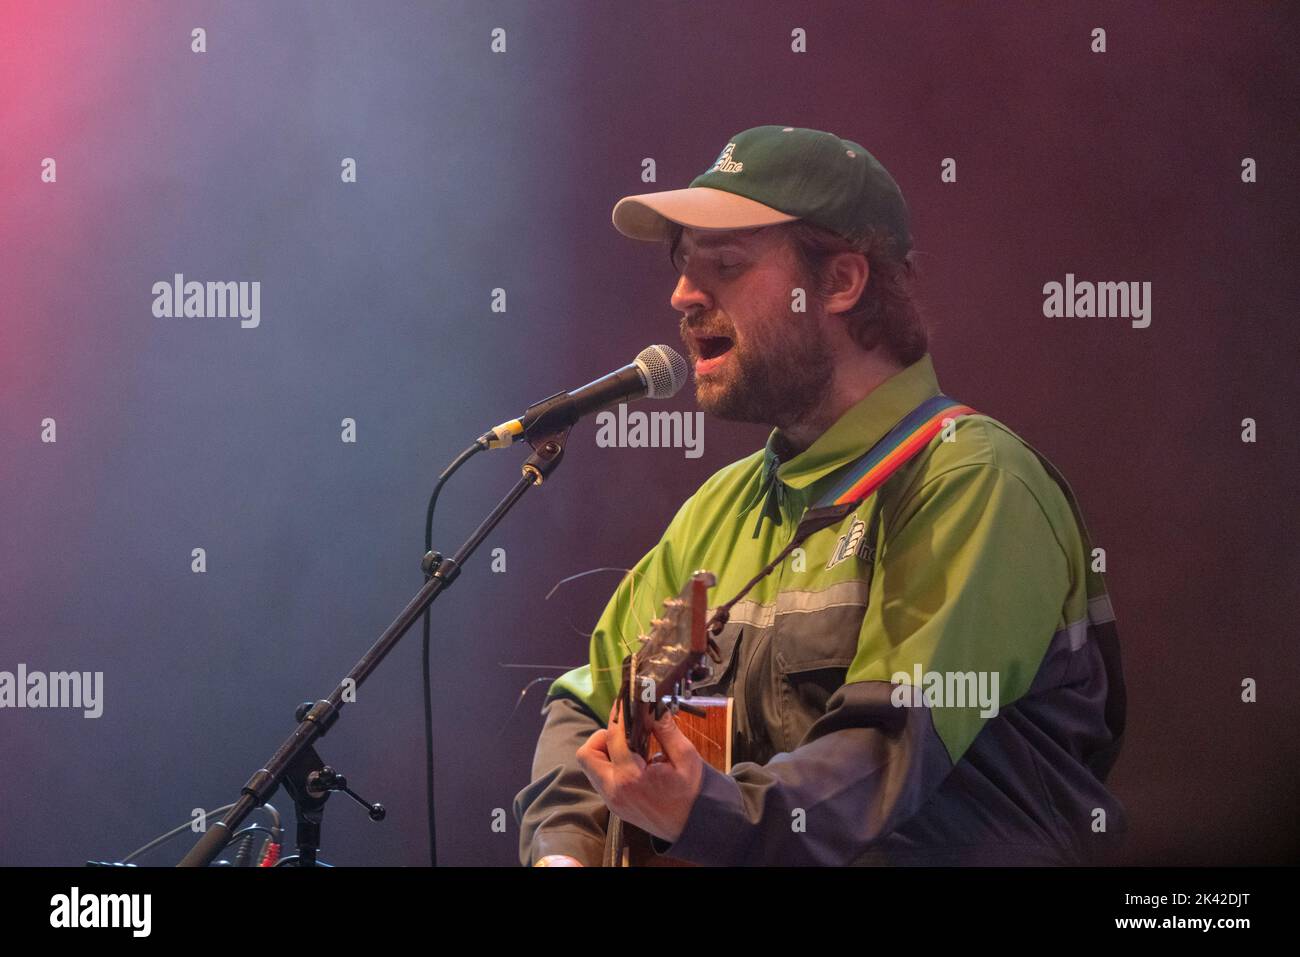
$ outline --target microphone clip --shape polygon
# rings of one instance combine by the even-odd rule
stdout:
[[[572,427],[571,423],[558,430],[544,431],[531,429],[525,430],[525,438],[534,451],[521,467],[523,475],[532,479],[533,485],[541,485],[549,474],[557,467],[563,456],[568,437]]]

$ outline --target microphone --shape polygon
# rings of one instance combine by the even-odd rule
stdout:
[[[488,449],[505,448],[544,418],[547,429],[561,429],[570,426],[586,415],[622,401],[644,398],[668,398],[676,394],[687,381],[688,365],[679,353],[666,345],[654,345],[643,349],[632,363],[570,392],[560,392],[529,407],[522,416],[502,423],[480,437],[476,443]]]

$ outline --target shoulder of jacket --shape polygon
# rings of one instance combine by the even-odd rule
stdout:
[[[1079,534],[1066,491],[1045,468],[1034,448],[1002,422],[982,413],[958,418],[952,432],[953,441],[935,440],[919,467],[898,490],[898,502],[914,501],[921,489],[946,475],[955,479],[958,473],[965,473],[963,478],[980,482],[1014,482],[1027,490],[1062,540]]]
[[[986,466],[1017,477],[1032,489],[1047,488],[1056,485],[1044,468],[1033,448],[1005,424],[987,415],[973,414],[955,419],[950,442],[939,438],[932,443],[932,450],[925,461],[923,480],[930,481],[952,470],[972,466]]]
[[[702,483],[692,497],[702,499],[720,495],[725,497],[735,493],[756,479],[761,479],[765,456],[765,449],[760,449],[755,452],[720,468]]]
[[[738,501],[750,491],[751,484],[760,482],[764,459],[764,449],[759,450],[720,468],[710,476],[681,504],[673,521],[673,526],[705,517],[698,509],[715,512],[726,504]]]

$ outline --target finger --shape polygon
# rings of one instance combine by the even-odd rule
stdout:
[[[631,755],[631,751],[628,745],[625,727],[622,722],[621,708],[616,708],[611,715],[606,741],[608,753],[611,761],[616,764],[627,763]]]
[[[697,749],[676,724],[671,711],[666,711],[662,718],[653,725],[653,733],[667,757],[675,766],[699,756]]]
[[[614,788],[614,773],[611,765],[607,763],[582,764],[582,769],[592,787],[602,799],[608,803],[608,796]]]
[[[592,734],[578,750],[576,754],[580,767],[593,787],[604,798],[613,780],[613,768],[604,744],[608,734],[605,729],[600,729]]]
[[[609,759],[606,742],[608,737],[607,729],[599,729],[590,735],[586,741],[579,747],[576,753],[577,760],[585,769],[587,765],[593,765],[599,763],[607,763]]]

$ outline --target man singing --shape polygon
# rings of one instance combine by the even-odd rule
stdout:
[[[610,811],[653,836],[656,852],[697,864],[1069,864],[1097,861],[1125,828],[1124,809],[1104,785],[1124,731],[1124,692],[1113,613],[1072,493],[1053,467],[1004,425],[941,395],[910,288],[912,243],[906,204],[894,179],[861,145],[823,131],[764,125],[737,134],[688,188],[626,197],[613,208],[614,226],[631,238],[666,243],[680,276],[671,298],[694,367],[698,405],[719,418],[772,426],[766,447],[716,472],[682,505],[659,541],[615,591],[591,638],[590,663],[559,678],[549,691],[530,783],[514,801],[525,865],[600,864]],[[732,607],[717,640],[722,659],[699,692],[733,697],[732,767],[726,772],[709,767],[668,714],[653,728],[665,758],[648,763],[629,750],[620,724],[609,724],[623,658],[639,631],[699,568],[718,576],[710,601],[731,599],[770,564],[771,568]],[[846,503],[842,520],[807,535],[783,558],[807,510],[829,502]]]

